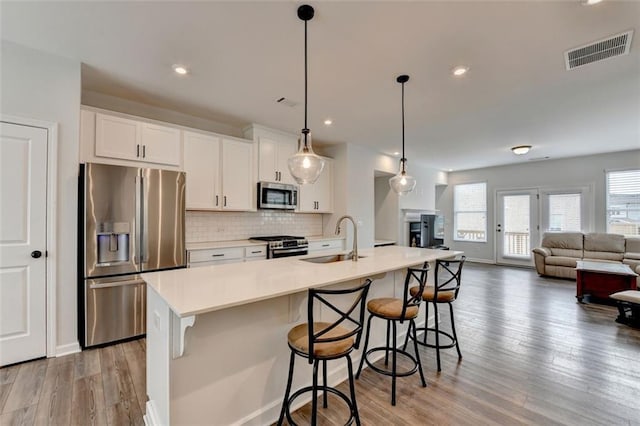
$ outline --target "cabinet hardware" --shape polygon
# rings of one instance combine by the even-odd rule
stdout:
[[[218,206],[219,204],[219,197],[217,194],[215,197],[215,205]]]
[[[224,254],[214,254],[210,257],[224,257]]]
[[[227,197],[225,196],[223,196],[223,206],[226,207],[227,205]]]
[[[136,146],[136,156],[137,158],[140,157],[140,146],[138,143]]]
[[[145,158],[146,158],[146,145],[143,145],[142,153],[142,157]]]
[[[257,254],[261,253],[261,251],[251,251],[251,254]]]
[[[322,244],[322,247],[328,247],[331,245],[329,244]]]
[[[275,177],[276,183],[279,179],[278,178],[278,171],[275,171]]]

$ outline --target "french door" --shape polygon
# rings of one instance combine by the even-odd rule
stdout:
[[[497,191],[496,210],[496,227],[495,231],[496,239],[496,263],[520,266],[533,266],[532,248],[538,244],[539,238],[539,222],[538,189],[522,189],[520,190],[513,190]]]

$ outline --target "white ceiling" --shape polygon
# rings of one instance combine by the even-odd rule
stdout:
[[[317,14],[309,23],[309,115],[314,140],[327,143],[354,142],[388,153],[401,149],[400,87],[395,76],[407,73],[412,78],[406,85],[406,140],[409,169],[414,162],[441,169],[457,170],[519,162],[546,156],[554,158],[640,148],[640,1],[607,1],[594,6],[583,6],[580,1],[443,2],[311,2]],[[303,127],[303,24],[295,14],[300,1],[265,2],[1,2],[1,35],[4,39],[83,62],[83,90],[98,92],[240,126],[254,122],[297,133]],[[565,72],[563,51],[630,29],[636,31],[630,54]],[[521,144],[534,145],[528,156],[515,157],[508,148]],[[175,75],[170,67],[175,63],[185,63],[192,71],[186,78]],[[467,77],[454,79],[450,69],[461,64],[471,67]],[[301,103],[293,109],[276,104],[275,100],[283,96]],[[329,116],[334,125],[328,128],[322,123]]]

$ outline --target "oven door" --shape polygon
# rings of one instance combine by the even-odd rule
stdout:
[[[308,247],[297,247],[295,248],[281,248],[273,249],[269,250],[269,258],[278,258],[304,255],[308,254]]]

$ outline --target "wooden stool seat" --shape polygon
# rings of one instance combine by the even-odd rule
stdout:
[[[337,326],[327,332],[324,336],[332,339],[347,336],[343,339],[325,343],[318,343],[314,345],[314,357],[334,357],[348,352],[353,349],[356,340],[350,335],[350,331],[342,327]],[[300,324],[291,329],[288,335],[288,344],[300,352],[308,355],[309,351],[309,329],[308,324]],[[315,334],[328,328],[333,324],[325,322],[317,322],[313,323],[313,333]]]

